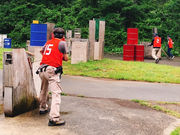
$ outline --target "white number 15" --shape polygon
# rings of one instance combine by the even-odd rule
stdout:
[[[52,48],[50,48],[54,45],[53,44],[50,44],[46,45],[44,52],[44,55],[50,55],[51,53]]]

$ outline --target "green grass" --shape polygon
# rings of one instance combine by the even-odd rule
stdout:
[[[4,68],[3,67],[3,52],[7,51],[11,51],[11,49],[4,48],[0,48],[0,69]]]
[[[104,60],[96,61],[88,61],[87,63],[83,63],[75,64],[71,65],[70,62],[64,62],[63,65],[64,70],[64,74],[73,75],[86,76],[100,78],[107,78],[119,80],[123,80],[144,81],[151,82],[172,83],[176,83],[180,84],[180,67],[176,67],[151,63],[140,62],[136,62],[128,61],[130,62],[125,61],[106,59],[102,59]],[[8,49],[0,48],[0,69],[4,68],[3,67],[3,63],[2,56],[4,51],[11,51],[11,49]]]
[[[151,102],[142,100],[134,99],[130,101],[132,101],[140,104],[140,105],[149,107],[155,110],[163,112],[170,115],[174,116],[178,118],[180,118],[180,113],[172,110],[167,109],[159,105],[157,105],[155,104],[154,106]],[[163,104],[162,101],[161,104]],[[159,102],[156,103],[158,104]],[[166,102],[165,104],[167,104]],[[169,104],[171,104],[170,102]],[[173,104],[175,104],[174,102]],[[178,102],[177,104],[179,104]]]
[[[86,63],[82,63],[71,65],[70,62],[64,62],[63,65],[64,70],[64,74],[73,75],[87,76],[92,77],[103,78],[107,78],[119,80],[128,80],[141,81],[154,82],[173,83],[180,83],[180,67],[176,67],[151,63],[139,62],[131,62],[116,60],[106,59],[102,59],[104,60],[96,61],[89,61]]]
[[[159,105],[152,105],[152,103],[148,101],[140,100],[136,99],[132,99],[134,100],[130,100],[137,103],[143,106],[149,107],[155,110],[163,112],[170,115],[174,116],[178,118],[180,118],[180,113],[169,109],[165,109],[165,108]],[[172,131],[170,135],[180,135],[180,127],[178,127],[173,131]],[[168,104],[172,104],[179,105],[179,102],[155,102],[158,104],[164,104],[164,105]]]
[[[179,127],[175,129],[171,134],[172,135],[180,135],[180,127]]]

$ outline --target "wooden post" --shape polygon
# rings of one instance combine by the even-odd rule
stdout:
[[[158,32],[157,28],[153,28],[152,31],[153,37],[154,39],[154,33],[158,33]]]
[[[104,43],[105,29],[105,21],[100,21],[99,24],[99,44],[100,48],[99,49],[99,53],[100,59],[103,59],[104,57]]]
[[[89,58],[92,60],[94,60],[94,51],[95,37],[95,21],[94,20],[90,20],[89,23],[89,39],[90,47],[90,51],[89,56],[90,54]]]
[[[67,30],[66,33],[66,38],[68,39],[72,38],[72,30]]]
[[[52,37],[52,35],[55,25],[56,24],[52,23],[46,22],[48,23],[44,23],[47,24],[47,41],[51,39]]]
[[[67,30],[66,33],[66,39],[67,47],[69,54],[70,56],[71,54],[71,50],[72,46],[71,42],[72,36],[72,30]]]
[[[38,104],[37,95],[34,84],[33,80],[32,71],[29,64],[27,55],[24,49],[13,49],[12,52],[6,52],[4,53],[3,74],[3,78],[4,98],[4,110],[5,116],[14,116],[28,111],[37,107]]]

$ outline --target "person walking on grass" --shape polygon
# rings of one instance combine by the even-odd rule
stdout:
[[[50,40],[48,40],[40,52],[41,52],[42,56],[42,58],[39,69],[36,71],[38,72],[41,79],[41,83],[40,102],[39,113],[41,114],[45,114],[49,111],[47,103],[48,93],[48,89],[50,90],[52,94],[52,98],[51,107],[49,114],[49,121],[48,126],[57,126],[64,125],[65,123],[65,121],[61,119],[60,115],[61,95],[62,90],[60,82],[60,77],[62,73],[62,61],[68,61],[67,48],[66,42],[64,40],[64,36],[65,34],[64,29],[60,28],[55,28],[53,34],[54,32],[54,38],[53,38]]]
[[[151,44],[148,46],[152,46],[153,44],[152,55],[152,56],[155,60],[156,65],[158,62],[159,64],[159,57],[156,55],[160,52],[158,51],[161,51],[161,36],[160,38],[156,32],[154,35],[154,37]]]
[[[167,53],[168,51],[168,56],[172,59],[174,59],[175,56],[172,55],[171,51],[173,47],[174,42],[172,40],[170,37],[171,36],[167,36],[168,44],[168,49]]]

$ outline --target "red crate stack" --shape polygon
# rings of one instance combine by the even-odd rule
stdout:
[[[138,61],[144,61],[144,46],[142,45],[136,45],[135,48],[135,60]]]
[[[133,45],[124,45],[123,48],[123,60],[130,61],[134,61],[134,52],[135,46]]]
[[[138,45],[138,29],[136,28],[128,28],[127,31],[127,45],[124,45],[123,48],[123,60],[130,61],[144,61],[144,46],[142,45]]]
[[[127,46],[128,44],[133,45],[137,45],[138,43],[138,29],[136,28],[128,28],[127,31]]]

